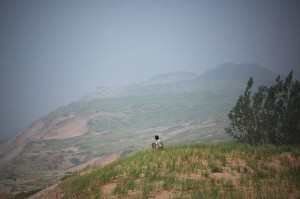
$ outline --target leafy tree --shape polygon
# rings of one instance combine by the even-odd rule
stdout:
[[[297,81],[293,82],[292,79],[293,75],[293,71],[291,71],[284,81],[280,79],[280,75],[276,79],[276,84],[269,86],[260,86],[256,92],[251,96],[251,89],[253,85],[253,79],[251,76],[248,82],[244,94],[239,97],[235,106],[230,111],[228,115],[229,121],[230,119],[229,127],[225,128],[226,133],[232,136],[235,140],[253,145],[262,145],[267,143],[271,144],[280,145],[295,144],[300,145],[300,83]]]

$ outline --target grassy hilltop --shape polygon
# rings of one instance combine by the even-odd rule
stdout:
[[[189,145],[176,145],[168,146],[162,151],[142,150],[113,162],[104,166],[96,165],[90,165],[68,177],[59,184],[47,189],[32,197],[32,199],[37,198],[153,198],[300,198],[300,147],[277,147],[269,145],[260,147],[252,147],[247,145],[231,143],[205,144],[198,143]]]

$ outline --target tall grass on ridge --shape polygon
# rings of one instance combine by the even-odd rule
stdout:
[[[75,198],[141,198],[160,197],[181,198],[271,198],[300,197],[300,178],[295,176],[300,176],[300,148],[291,146],[287,147],[277,147],[270,145],[258,147],[253,147],[244,144],[224,143],[217,144],[207,144],[177,145],[169,146],[163,151],[142,150],[109,164],[102,166],[89,166],[79,172],[75,175],[64,180],[59,186],[60,190],[68,197]]]

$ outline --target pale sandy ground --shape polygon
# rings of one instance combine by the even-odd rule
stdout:
[[[103,156],[98,158],[95,158],[85,163],[69,169],[66,171],[74,171],[79,170],[87,166],[87,165],[98,164],[106,164],[111,162],[119,158],[122,153],[122,151],[117,151]],[[63,194],[59,192],[56,188],[57,187],[59,183],[45,189],[30,197],[28,198],[31,199],[58,199],[63,198]]]

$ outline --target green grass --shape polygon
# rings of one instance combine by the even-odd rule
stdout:
[[[104,196],[124,198],[150,198],[160,193],[165,192],[172,198],[273,198],[300,197],[299,187],[300,183],[299,176],[299,147],[279,147],[271,146],[253,147],[242,144],[229,143],[207,144],[200,143],[189,145],[175,145],[169,146],[163,151],[142,150],[109,164],[103,166],[87,167],[74,176],[68,178],[60,183],[59,187],[67,197],[76,198],[94,198],[98,195]],[[288,157],[293,164],[287,165],[281,164],[279,159],[284,155]],[[102,188],[109,185],[114,186],[110,192]]]

